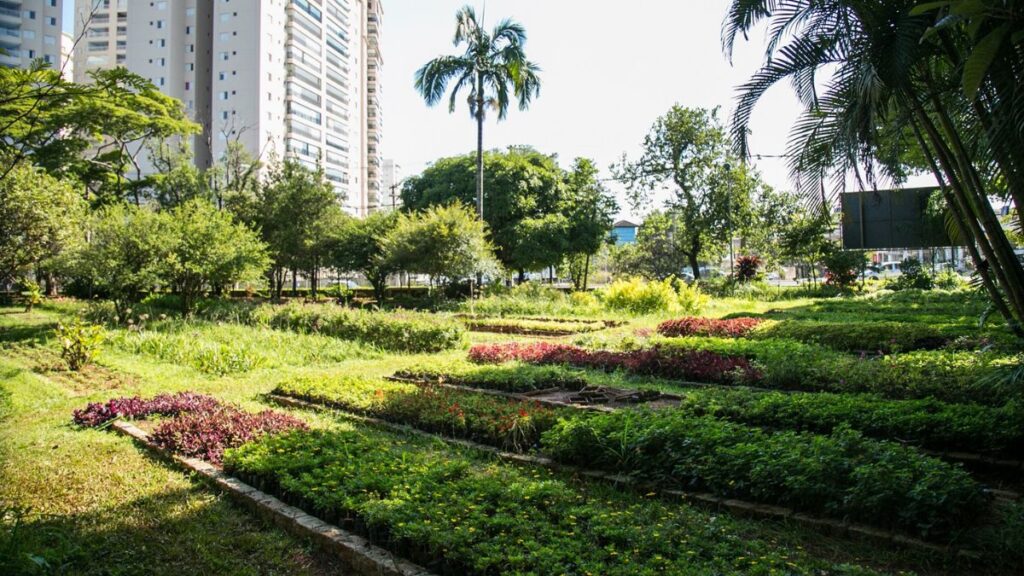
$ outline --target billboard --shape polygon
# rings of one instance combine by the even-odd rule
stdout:
[[[940,189],[932,187],[847,193],[841,194],[843,248],[850,249],[882,250],[887,249],[915,249],[959,245],[963,244],[950,238],[945,225],[945,208]]]

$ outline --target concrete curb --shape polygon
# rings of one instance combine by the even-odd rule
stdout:
[[[340,408],[275,394],[267,396],[274,403],[287,407],[317,411],[338,413],[344,417],[396,431],[433,439],[442,439],[448,443],[485,452],[513,462],[540,466],[593,479],[629,486],[636,489],[653,491],[665,496],[713,510],[726,510],[739,517],[792,521],[805,527],[836,536],[853,536],[944,555],[977,556],[974,552],[935,544],[899,533],[844,521],[807,515],[788,508],[720,497],[709,493],[691,492],[661,488],[639,482],[632,477],[595,470],[589,470],[559,463],[546,457],[506,452],[494,447],[466,440],[446,437],[423,431],[411,426],[349,412]]]
[[[374,545],[364,538],[341,529],[306,513],[227,474],[221,469],[205,461],[169,453],[151,441],[147,433],[132,424],[122,421],[115,421],[111,427],[119,433],[130,437],[153,452],[187,471],[195,472],[250,510],[266,520],[296,536],[312,540],[319,546],[340,558],[347,567],[360,576],[434,576],[434,574],[419,566],[396,556],[384,549]]]

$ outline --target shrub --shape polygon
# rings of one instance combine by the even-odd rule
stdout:
[[[773,433],[707,417],[695,417],[679,411],[622,410],[612,413],[562,420],[542,436],[543,450],[561,462],[628,474],[682,488],[708,490],[718,495],[750,499],[911,532],[925,537],[942,537],[975,522],[985,509],[986,500],[979,485],[963,470],[893,443],[869,440],[848,429],[839,429],[827,436],[796,432]]]
[[[708,351],[679,352],[667,354],[656,348],[627,352],[618,352],[603,350],[592,351],[570,345],[539,342],[535,343],[514,343],[472,346],[469,355],[470,360],[479,363],[500,363],[514,360],[535,364],[563,364],[611,371],[621,369],[628,372],[674,379],[696,380],[702,382],[727,383],[755,382],[761,378],[758,372],[745,358],[724,356]]]
[[[845,290],[852,288],[856,281],[861,269],[866,263],[865,253],[857,251],[834,250],[823,258],[823,263],[826,269],[825,280],[826,285]]]
[[[910,289],[929,290],[933,288],[933,279],[924,269],[921,262],[915,258],[907,258],[902,261],[899,266],[901,273],[899,276],[888,280],[885,285],[888,289],[897,291]]]
[[[201,372],[219,376],[246,372],[269,364],[268,358],[250,342],[242,339],[225,342],[212,342],[201,337],[198,332],[185,330],[177,333],[153,332],[119,332],[111,340],[112,345],[131,354],[144,354],[168,362],[184,366],[189,366]]]
[[[86,365],[92,362],[105,337],[105,330],[100,326],[86,324],[76,318],[67,324],[59,323],[55,330],[55,335],[61,347],[61,356],[68,365],[69,369],[73,371],[79,371]]]
[[[667,321],[660,324],[657,329],[659,334],[670,337],[687,336],[741,337],[746,335],[761,323],[761,319],[755,318],[715,319],[699,317],[686,317]]]
[[[280,384],[273,392],[413,426],[427,431],[475,441],[517,451],[524,451],[538,445],[541,433],[552,426],[560,412],[532,402],[526,402],[456,390],[442,386],[401,384],[377,379],[350,377],[335,379],[304,379]]]
[[[622,311],[634,314],[648,314],[660,312],[675,312],[698,313],[707,301],[696,287],[692,287],[680,282],[675,284],[671,279],[660,281],[647,281],[637,278],[626,280],[617,280],[599,293],[604,305],[611,310]]]
[[[754,280],[758,277],[762,261],[757,255],[745,255],[738,258],[736,264],[736,275],[738,280],[742,283],[746,283]]]
[[[431,353],[454,348],[462,344],[464,337],[464,330],[460,323],[453,319],[411,312],[373,312],[343,308],[331,305],[305,305],[291,303],[283,306],[263,305],[253,311],[252,318],[256,324],[305,333],[318,333],[338,338],[368,343],[388,351],[415,353]]]
[[[40,286],[35,281],[24,281],[23,286],[24,290],[20,293],[25,304],[25,312],[31,312],[35,307],[43,302],[43,294]]]
[[[943,290],[958,290],[966,287],[969,284],[956,271],[950,268],[945,268],[937,273],[933,279],[934,287]]]

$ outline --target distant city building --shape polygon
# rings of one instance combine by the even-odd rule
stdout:
[[[396,163],[393,159],[383,159],[382,179],[382,196],[381,209],[396,209],[401,203],[401,190],[400,188],[402,179],[401,172],[401,166]]]
[[[71,34],[64,32],[61,35],[61,57],[62,75],[65,81],[74,81],[74,59],[73,55],[74,43],[74,39]]]
[[[27,68],[34,60],[43,60],[56,69],[60,68],[63,61],[62,56],[62,0],[0,0],[0,66],[20,68]]]
[[[613,229],[612,233],[615,238],[616,245],[623,245],[636,242],[637,232],[641,225],[632,221],[623,219],[618,221],[613,224]]]
[[[154,83],[161,91],[182,101],[190,117],[204,128],[192,143],[198,167],[207,167],[223,155],[230,142],[236,141],[262,160],[288,157],[314,168],[319,165],[353,214],[364,215],[379,205],[381,184],[380,146],[382,125],[380,92],[382,6],[380,0],[252,0],[233,2],[222,0],[158,0],[154,1],[76,0],[76,33],[85,33],[75,53],[76,79],[85,82],[89,70],[123,65]]]

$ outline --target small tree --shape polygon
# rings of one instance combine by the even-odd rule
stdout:
[[[385,249],[394,268],[428,275],[436,279],[452,282],[479,274],[494,273],[498,268],[491,246],[487,240],[486,225],[475,217],[472,211],[462,205],[455,205],[434,207],[420,213],[402,215],[394,229],[385,238]]]
[[[25,163],[19,163],[6,178],[0,179],[0,284],[6,284],[41,262],[57,255],[81,237],[81,225],[85,210],[85,203],[68,185]]]
[[[90,241],[75,255],[73,267],[75,274],[99,292],[113,301],[119,317],[124,318],[126,309],[146,292],[160,283],[162,268],[166,263],[173,240],[166,218],[147,208],[122,205],[112,205],[98,210],[93,216],[89,225]]]
[[[269,266],[266,248],[254,232],[243,225],[234,222],[229,214],[219,210],[208,200],[194,199],[184,203],[165,214],[171,240],[161,274],[166,283],[180,291],[182,303],[182,312],[187,315],[193,311],[195,303],[206,289],[218,291],[236,282],[259,280]]]
[[[685,225],[677,213],[670,211],[655,211],[650,214],[638,231],[636,242],[619,248],[614,257],[616,274],[623,276],[639,276],[652,280],[663,280],[680,273],[688,258],[687,236],[683,233]]]
[[[586,290],[589,279],[591,258],[600,251],[613,227],[613,218],[618,209],[618,205],[613,194],[598,181],[598,169],[591,160],[584,158],[576,158],[572,171],[566,177],[566,190],[562,208],[567,217],[568,223],[565,249],[575,290]]]
[[[817,283],[817,271],[825,256],[833,250],[833,243],[828,239],[827,235],[831,228],[830,221],[821,215],[798,209],[788,220],[782,228],[779,240],[780,254],[781,258],[804,263],[808,268],[813,280]]]
[[[851,289],[854,285],[860,272],[867,263],[866,253],[859,251],[849,251],[835,248],[824,257],[823,262],[826,268],[826,284],[838,288],[845,290]]]
[[[385,248],[385,238],[397,226],[400,217],[398,212],[375,212],[363,219],[350,218],[335,233],[329,263],[340,270],[358,272],[363,274],[373,287],[375,297],[378,302],[384,303],[388,276],[398,271],[393,260],[389,258]]]

